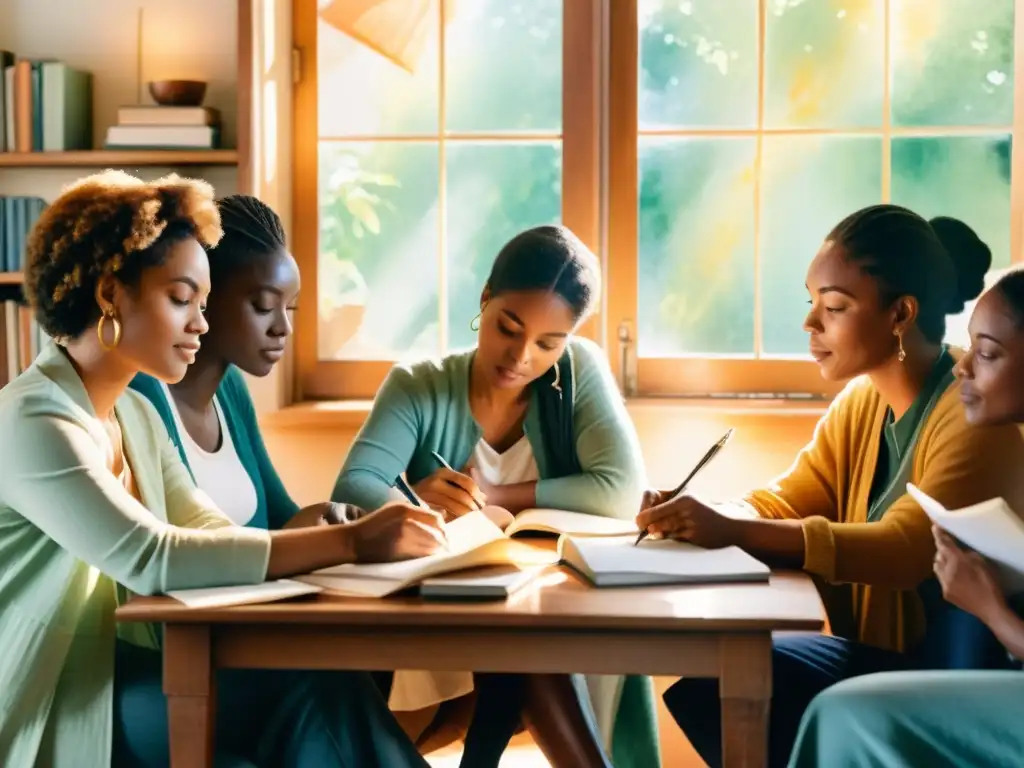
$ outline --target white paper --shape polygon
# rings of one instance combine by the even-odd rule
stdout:
[[[521,512],[506,530],[507,536],[522,531],[533,531],[580,536],[594,535],[607,536],[630,534],[636,535],[638,531],[634,521],[618,519],[583,513],[552,509],[532,509]]]
[[[313,594],[323,591],[319,586],[283,579],[258,584],[212,588],[202,588],[170,591],[166,594],[192,608],[210,608],[271,602],[309,594]]]
[[[1000,498],[993,499],[952,512],[912,484],[907,484],[907,491],[935,524],[967,546],[992,561],[997,569],[1001,585],[1009,594],[1024,591],[1024,521]]]

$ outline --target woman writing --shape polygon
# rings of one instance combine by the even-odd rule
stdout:
[[[944,347],[945,314],[958,312],[981,291],[991,252],[964,223],[946,217],[929,222],[899,206],[877,205],[853,213],[833,230],[809,267],[807,281],[811,307],[805,322],[812,352],[826,379],[851,381],[818,424],[812,441],[783,476],[744,499],[743,514],[728,514],[691,496],[662,504],[663,494],[654,494],[637,520],[640,527],[712,548],[737,545],[776,567],[801,567],[819,582],[833,636],[785,636],[775,641],[773,679],[777,681],[771,710],[770,765],[785,765],[800,718],[813,696],[838,680],[875,671],[898,669],[921,663],[927,624],[945,608],[919,588],[929,579],[934,548],[927,516],[904,491],[908,480],[952,509],[996,496],[1024,505],[1024,484],[1017,479],[1024,451],[1020,434],[1011,426],[970,427],[965,421],[952,371],[958,352]],[[720,763],[720,728],[713,681],[689,679],[676,683],[664,697],[674,717],[709,764]]]
[[[292,329],[291,315],[301,287],[297,265],[286,249],[283,225],[275,212],[255,197],[237,194],[217,201],[224,236],[216,245],[209,248],[211,291],[204,313],[210,330],[182,380],[171,384],[141,373],[130,385],[154,404],[197,485],[235,524],[274,529],[314,524],[329,511],[336,516],[343,508],[328,511],[329,503],[316,504],[300,511],[279,478],[265,448],[254,409],[242,373],[260,377],[268,375],[283,354]]]
[[[597,302],[600,278],[596,257],[565,227],[542,226],[516,235],[498,254],[481,298],[476,349],[436,361],[396,367],[386,380],[338,478],[333,499],[369,509],[393,497],[392,482],[404,472],[419,497],[452,517],[488,504],[516,513],[531,507],[555,508],[600,515],[627,516],[640,500],[644,473],[638,439],[602,352],[572,334]],[[520,719],[519,698],[501,687],[525,683],[525,720],[540,747],[555,766],[608,766],[596,729],[611,743],[615,766],[656,766],[659,760],[649,680],[627,677],[618,710],[634,718],[628,726],[599,695],[594,701],[596,723],[590,722],[590,700],[580,681],[557,675],[531,675],[526,678],[477,676],[477,712],[466,739],[463,766],[493,766]],[[440,468],[435,453],[459,471]]]
[[[817,697],[805,715],[790,763],[793,768],[835,764],[855,768],[893,768],[897,766],[1018,766],[1024,751],[1024,733],[1020,730],[1021,704],[1024,699],[1024,676],[1017,662],[1017,670],[900,672],[867,676],[836,685]],[[1024,424],[1024,271],[1006,274],[978,303],[970,322],[971,349],[960,360],[955,370],[961,381],[960,395],[968,422],[975,425]],[[933,568],[947,600],[982,620],[1016,660],[1024,658],[1024,620],[1009,605],[991,565],[977,554],[962,549],[952,537],[937,528],[933,530],[937,547]]]
[[[0,648],[0,764],[17,768],[33,766],[165,765],[168,761],[166,702],[161,690],[161,658],[155,629],[141,625],[115,628],[113,613],[129,593],[152,594],[178,589],[255,583],[345,562],[419,556],[435,551],[443,538],[437,514],[397,503],[350,525],[275,532],[236,527],[193,485],[152,406],[127,386],[140,371],[170,383],[182,379],[207,328],[202,312],[209,292],[209,263],[203,247],[217,244],[222,230],[209,185],[170,177],[150,184],[112,171],[73,184],[41,215],[28,244],[25,290],[41,326],[53,339],[27,371],[0,392],[0,428],[8,438],[0,442]],[[219,676],[218,748],[233,756],[257,763],[292,766],[425,766],[366,675],[238,670]]]

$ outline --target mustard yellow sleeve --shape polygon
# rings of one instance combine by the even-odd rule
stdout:
[[[880,521],[869,523],[837,523],[823,517],[806,519],[803,523],[805,543],[805,569],[835,583],[859,583],[898,589],[912,589],[931,575],[934,545],[929,518],[908,495],[903,495],[891,506]],[[998,496],[1008,499],[1019,499],[1019,471],[1024,462],[1024,444],[1016,426],[972,427],[967,425],[956,389],[952,388],[942,399],[929,419],[917,448],[913,474],[915,484],[952,511]]]
[[[842,424],[848,417],[850,390],[846,389],[836,398],[816,426],[811,442],[803,448],[787,471],[775,479],[765,488],[751,492],[743,501],[755,510],[760,517],[768,519],[798,519],[819,515],[830,520],[838,519],[836,495],[837,471],[836,445]]]

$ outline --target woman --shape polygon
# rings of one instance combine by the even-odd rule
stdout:
[[[168,760],[166,701],[161,691],[161,660],[156,629],[142,625],[115,627],[114,610],[130,593],[153,594],[179,589],[256,583],[353,560],[384,560],[428,554],[444,541],[438,514],[397,503],[352,524],[272,533],[235,526],[195,489],[152,406],[127,386],[140,371],[170,383],[182,379],[207,328],[202,312],[209,289],[209,265],[203,245],[215,245],[222,233],[210,185],[173,176],[151,184],[112,171],[80,180],[56,199],[38,221],[28,244],[25,290],[41,326],[54,339],[26,372],[0,391],[0,525],[0,649],[0,764],[14,768],[47,766],[164,765]],[[425,766],[366,675],[236,671],[219,676],[218,746],[233,756],[262,764],[297,766],[350,765]]]
[[[1018,766],[1024,753],[1024,737],[1020,725],[1024,678],[1017,663],[1017,670],[906,672],[867,676],[832,687],[817,697],[804,717],[790,764],[794,768],[824,765],[888,768],[899,766]],[[1024,423],[1024,272],[1009,272],[979,302],[970,321],[971,350],[959,361],[956,372],[962,383],[960,396],[970,425]],[[947,600],[983,620],[1015,659],[1024,658],[1024,621],[1008,604],[991,565],[980,556],[962,549],[949,535],[935,527],[936,555],[933,568]]]
[[[927,516],[904,491],[908,480],[952,509],[1000,495],[1024,509],[1024,485],[1016,478],[1024,456],[1024,441],[1013,426],[968,427],[952,371],[958,352],[944,347],[945,314],[958,312],[981,291],[991,252],[964,223],[943,217],[929,223],[907,209],[879,204],[854,213],[835,228],[809,267],[806,281],[812,304],[805,323],[813,355],[827,380],[853,379],[818,424],[813,439],[784,476],[744,499],[744,514],[727,515],[692,496],[665,503],[659,497],[637,518],[640,527],[710,548],[737,545],[774,566],[805,569],[819,582],[833,636],[784,636],[775,641],[769,764],[785,765],[803,712],[815,694],[838,680],[871,672],[937,663],[935,640],[924,632],[945,622],[947,607],[929,586],[934,545]],[[720,727],[714,681],[688,679],[677,682],[664,697],[674,717],[709,764],[720,763]]]
[[[596,257],[565,227],[541,226],[518,234],[499,252],[481,297],[480,312],[471,325],[479,332],[477,348],[441,360],[397,367],[388,376],[337,480],[333,500],[371,508],[393,497],[392,485],[397,475],[405,472],[419,497],[453,517],[488,504],[514,513],[533,507],[565,509],[600,515],[624,515],[640,501],[644,474],[638,440],[604,356],[595,346],[572,335],[597,301],[600,277]],[[495,765],[501,750],[478,749],[477,734],[490,725],[487,743],[504,745],[519,721],[518,698],[506,690],[517,681],[525,686],[525,719],[539,746],[556,766],[601,766],[609,764],[589,724],[589,699],[567,675],[488,678],[477,675],[477,713],[467,736],[463,766]],[[615,708],[595,698],[597,728],[609,742],[614,727],[613,758],[618,768],[659,764],[650,684],[645,678],[626,678],[619,713],[633,719],[615,718]],[[456,471],[441,467],[432,452],[439,454]]]
[[[183,379],[170,385],[146,374],[137,376],[130,386],[153,402],[197,486],[237,525],[275,529],[314,524],[328,512],[328,504],[317,504],[300,511],[278,477],[264,445],[252,401],[241,372],[260,377],[268,375],[282,355],[292,329],[291,316],[300,288],[298,267],[286,249],[283,225],[275,212],[256,197],[235,194],[217,202],[224,234],[219,242],[208,249],[212,290],[204,313],[210,329]]]

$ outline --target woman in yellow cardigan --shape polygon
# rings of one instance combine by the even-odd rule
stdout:
[[[934,545],[927,516],[904,492],[909,480],[952,509],[1000,495],[1016,508],[1024,508],[1024,484],[1018,476],[1024,457],[1024,442],[1014,426],[968,427],[952,371],[958,352],[944,347],[945,315],[962,311],[965,302],[979,294],[991,259],[989,250],[964,223],[943,217],[930,223],[905,208],[881,204],[853,213],[832,231],[806,273],[811,306],[805,322],[812,353],[827,380],[851,380],[816,427],[813,439],[784,475],[732,507],[718,508],[691,496],[669,501],[663,492],[650,494],[637,521],[640,528],[712,548],[737,545],[776,567],[803,568],[818,581],[834,636],[782,636],[775,643],[769,765],[785,765],[801,716],[814,695],[835,682],[860,674],[927,665],[925,635],[929,619],[937,620],[948,609],[930,583]],[[685,678],[666,692],[666,704],[697,750],[712,766],[721,762],[716,682]]]
[[[271,532],[235,526],[194,485],[153,406],[127,386],[140,371],[171,383],[182,379],[208,327],[202,313],[210,287],[209,263],[203,245],[214,245],[223,234],[210,185],[171,177],[150,184],[110,171],[75,184],[49,205],[29,239],[25,289],[42,329],[53,338],[28,370],[0,391],[0,697],[0,764],[5,768],[167,765],[168,759],[167,703],[161,688],[161,656],[158,629],[143,625],[115,626],[114,611],[130,594],[255,583],[355,560],[386,560],[430,554],[443,544],[440,515],[405,504],[393,504],[350,524]],[[225,669],[218,676],[217,747],[231,758],[275,766],[427,767],[366,674]]]

